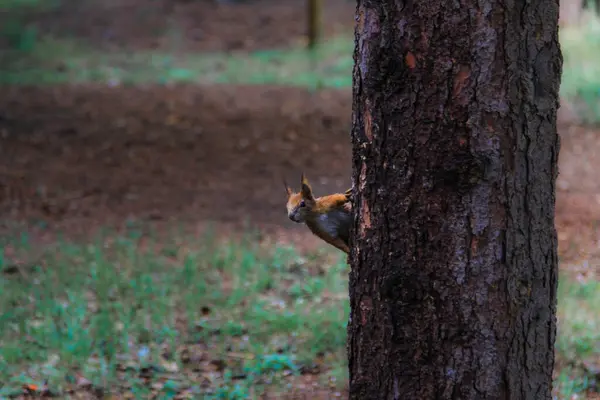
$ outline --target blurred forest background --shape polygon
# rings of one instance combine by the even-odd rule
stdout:
[[[298,187],[300,172],[305,170],[318,195],[344,190],[350,185],[351,77],[355,2],[344,0],[315,1],[321,36],[317,45],[307,51],[310,22],[306,0],[0,0],[0,398],[47,395],[62,398],[209,398],[222,399],[275,398],[322,399],[346,397],[347,266],[343,254],[318,242],[306,229],[287,220],[282,177]],[[555,394],[557,399],[600,399],[600,104],[600,22],[594,1],[566,0],[561,5],[560,39],[564,58],[559,129],[562,140],[556,214],[561,270]]]

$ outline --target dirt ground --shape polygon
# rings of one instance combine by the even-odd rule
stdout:
[[[348,90],[311,93],[302,89],[254,87],[194,87],[110,88],[97,86],[5,89],[0,99],[0,183],[2,188],[1,211],[3,221],[19,221],[41,231],[90,232],[96,226],[122,226],[128,219],[147,221],[158,226],[176,221],[192,227],[211,221],[238,228],[247,222],[282,236],[300,234],[305,230],[287,220],[284,208],[283,178],[294,184],[303,170],[311,178],[318,193],[342,190],[350,184],[350,137],[351,95]],[[562,143],[558,187],[557,222],[563,259],[577,261],[599,257],[600,182],[596,177],[600,147],[598,132],[575,126],[561,126]],[[294,241],[313,243],[309,237],[302,235]]]
[[[2,211],[5,218],[35,225],[35,221],[46,221],[47,228],[80,232],[104,225],[118,226],[128,218],[159,222],[183,221],[188,224],[216,221],[238,226],[246,221],[266,227],[291,227],[284,208],[285,196],[282,179],[297,184],[301,171],[305,171],[319,193],[345,189],[350,183],[350,93],[326,91],[313,94],[300,89],[253,87],[164,87],[142,88],[62,87],[49,89],[31,88],[6,90],[0,100],[0,131],[2,144],[0,152],[0,177],[3,187]]]
[[[122,226],[132,219],[146,221],[159,228],[176,222],[196,230],[212,220],[225,229],[249,222],[282,239],[312,246],[317,240],[285,218],[282,177],[294,184],[304,170],[312,180],[318,193],[344,189],[350,184],[350,137],[351,95],[349,90],[311,93],[300,89],[273,87],[133,87],[65,86],[50,88],[0,88],[0,220],[5,228],[24,226],[33,234],[62,231],[73,235],[89,233],[102,226]],[[161,49],[186,51],[267,49],[299,42],[305,33],[305,0],[248,0],[233,4],[218,4],[214,1],[158,0],[62,0],[57,8],[30,14],[27,18],[43,34],[72,35],[99,48]],[[600,132],[569,124],[561,124],[562,145],[557,200],[557,222],[562,260],[589,271],[600,262],[600,181],[595,174],[600,164]],[[353,28],[355,2],[343,0],[323,1],[326,36]]]

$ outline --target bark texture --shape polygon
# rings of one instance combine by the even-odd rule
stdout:
[[[353,121],[353,178],[356,189],[350,283],[351,312],[349,326],[350,398],[355,399],[550,399],[556,328],[557,244],[554,222],[555,190],[559,144],[556,123],[562,57],[558,42],[558,0],[476,0],[378,1],[358,0],[356,15]]]

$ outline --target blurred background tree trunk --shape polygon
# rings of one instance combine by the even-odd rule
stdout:
[[[314,49],[317,45],[320,39],[321,34],[322,16],[322,4],[321,0],[307,0],[308,27],[307,31],[308,41],[308,49]]]
[[[400,4],[391,0],[376,2],[359,0],[355,48],[353,123],[353,180],[357,189],[350,283],[349,359],[351,399],[550,399],[556,330],[557,240],[554,225],[555,189],[559,143],[556,124],[562,58],[558,42],[558,2],[554,0],[531,0],[526,7],[497,0],[469,0],[460,7],[448,7],[444,0]]]

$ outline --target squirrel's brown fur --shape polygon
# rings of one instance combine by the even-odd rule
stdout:
[[[299,223],[305,223],[311,231],[314,234],[323,240],[348,254],[350,250],[349,247],[349,233],[352,222],[352,206],[350,197],[352,192],[352,188],[343,193],[338,193],[316,198],[314,196],[308,181],[302,173],[301,184],[301,191],[296,193],[284,182],[287,195],[287,209],[288,217],[293,221]]]

